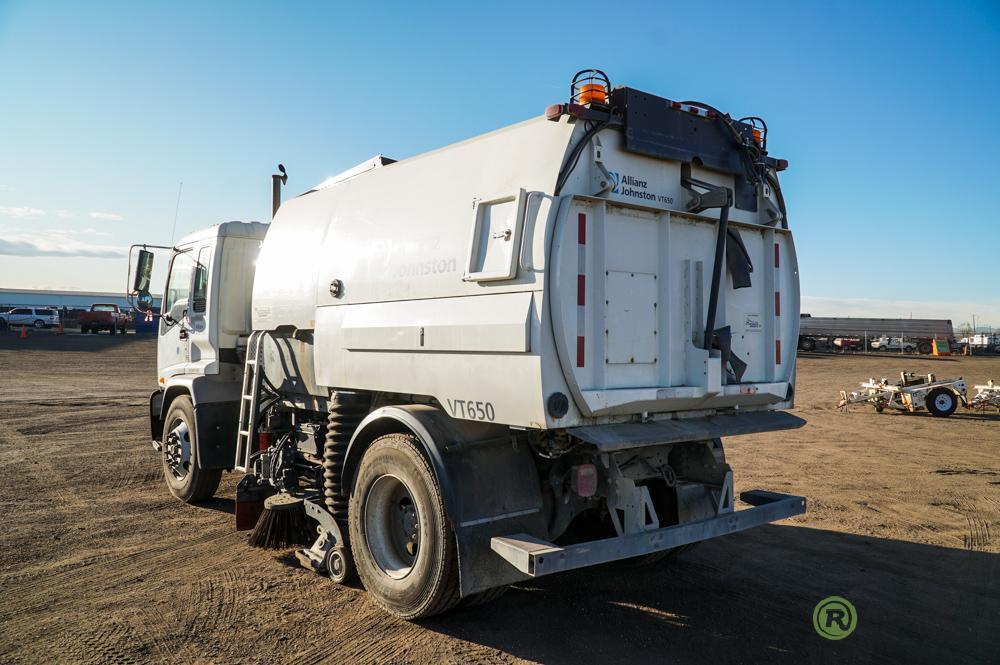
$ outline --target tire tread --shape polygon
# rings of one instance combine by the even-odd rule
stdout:
[[[384,602],[369,589],[369,595],[375,603],[394,616],[407,620],[421,619],[443,613],[456,607],[461,601],[461,594],[455,538],[444,512],[444,501],[434,473],[426,456],[421,449],[415,436],[408,434],[392,433],[375,439],[365,453],[366,457],[371,451],[391,446],[422,466],[427,475],[432,481],[428,488],[441,509],[439,529],[444,534],[444,540],[442,573],[437,578],[435,588],[430,591],[428,601],[410,611],[403,611]],[[352,533],[351,545],[364,541],[364,537],[358,538]],[[356,566],[363,580],[365,576],[362,572],[358,561],[359,557],[355,556]],[[357,529],[351,516],[350,520],[351,532]],[[360,477],[362,471],[360,467],[356,477]],[[366,463],[362,457],[361,468]],[[352,503],[356,499],[352,496]]]

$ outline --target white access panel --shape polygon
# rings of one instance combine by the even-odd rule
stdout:
[[[469,281],[481,281],[504,280],[514,277],[516,269],[515,263],[517,250],[520,246],[524,215],[526,192],[521,188],[517,193],[488,200],[476,200],[473,207],[473,220],[468,263],[464,280]]]
[[[642,272],[608,271],[606,287],[607,304],[605,308],[606,359],[608,364],[647,364],[657,362],[657,279],[655,275]]]

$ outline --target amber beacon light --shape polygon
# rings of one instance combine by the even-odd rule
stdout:
[[[595,69],[589,69],[578,72],[574,77],[571,86],[570,103],[585,105],[597,104],[604,105],[608,104],[608,95],[611,88],[610,82],[607,76],[603,71]]]

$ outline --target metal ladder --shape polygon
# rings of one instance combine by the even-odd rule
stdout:
[[[263,342],[266,335],[266,331],[253,331],[248,339],[241,393],[241,398],[234,470],[246,473],[250,468],[250,459],[253,452],[254,436],[259,415],[259,400],[261,389],[263,365]]]

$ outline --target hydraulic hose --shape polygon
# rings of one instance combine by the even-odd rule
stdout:
[[[610,120],[589,127],[571,152],[558,176],[554,194],[559,197],[561,191],[578,162],[583,150],[590,142],[595,135],[610,125]]]

